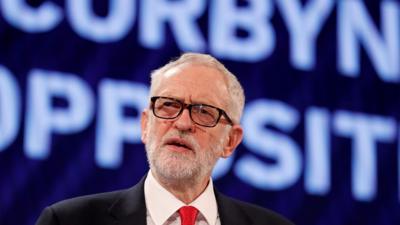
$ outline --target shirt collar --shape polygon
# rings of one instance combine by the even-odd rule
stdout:
[[[150,171],[149,170],[144,186],[145,197],[146,207],[152,219],[156,225],[160,225],[162,224],[181,207],[187,205],[181,201],[159,184]],[[218,214],[217,205],[215,197],[212,179],[210,178],[209,183],[203,193],[191,203],[189,205],[196,207],[206,219],[208,223],[212,225],[216,223],[217,218]]]

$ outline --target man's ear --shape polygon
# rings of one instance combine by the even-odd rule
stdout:
[[[242,140],[243,136],[243,129],[240,125],[236,124],[231,128],[231,129],[227,138],[229,139],[225,142],[225,143],[222,156],[223,158],[227,158],[232,155],[237,146],[239,145]]]
[[[146,143],[148,132],[148,109],[144,109],[141,115],[141,140],[143,144],[147,144]]]

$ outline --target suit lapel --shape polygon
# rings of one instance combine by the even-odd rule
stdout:
[[[109,209],[109,213],[116,219],[116,224],[121,225],[133,225],[131,224],[140,225],[146,225],[146,216],[147,212],[145,203],[144,190],[144,183],[146,176],[141,179],[141,181],[131,188],[123,192],[120,196],[113,204]]]
[[[218,211],[221,223],[221,225],[244,225],[242,224],[251,225],[250,220],[247,219],[247,216],[230,198],[225,196],[216,190],[214,190],[215,193],[218,206]]]
[[[131,188],[123,191],[108,210],[112,217],[115,218],[116,225],[146,225],[146,221],[147,211],[145,203],[144,190],[144,183],[146,176],[141,179],[141,181]],[[242,224],[250,225],[250,221],[245,213],[235,204],[233,200],[225,196],[219,192],[215,188],[214,192],[215,192],[218,207],[218,211],[221,223],[221,225],[244,225]]]

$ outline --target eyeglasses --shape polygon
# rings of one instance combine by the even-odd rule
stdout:
[[[159,118],[166,119],[174,119],[181,115],[184,109],[188,109],[191,120],[196,124],[206,127],[215,127],[219,121],[222,115],[224,116],[229,124],[233,126],[233,123],[224,110],[210,105],[204,104],[187,104],[179,100],[173,98],[157,96],[153,96],[155,97],[151,97],[151,107],[154,115]]]

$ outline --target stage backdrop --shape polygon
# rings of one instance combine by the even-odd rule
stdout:
[[[45,206],[64,199],[81,195],[127,188],[135,184],[148,170],[144,149],[140,141],[139,113],[147,106],[150,72],[186,51],[209,53],[221,60],[239,79],[244,87],[247,99],[242,123],[245,134],[241,145],[230,159],[219,162],[214,177],[217,188],[228,195],[277,211],[299,225],[389,225],[400,224],[400,156],[399,152],[400,88],[400,1],[324,0],[211,0],[110,0],[106,1],[76,0],[0,0],[0,225],[32,225]]]

